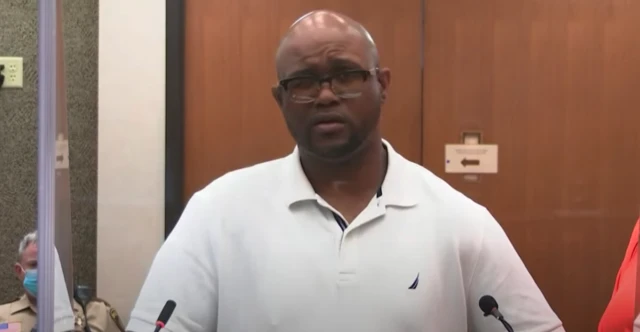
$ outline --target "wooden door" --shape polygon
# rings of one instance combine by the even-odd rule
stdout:
[[[423,150],[425,165],[458,189],[489,208],[504,228],[543,292],[569,331],[594,331],[612,293],[615,277],[640,210],[640,137],[637,130],[640,119],[640,19],[640,0],[563,0],[545,1],[523,0],[428,0],[425,9],[424,133]],[[499,144],[499,175],[481,175],[475,180],[464,176],[444,173],[444,144],[459,143],[463,131],[481,131],[484,142]]]
[[[389,100],[383,111],[382,132],[399,151],[413,161],[420,163],[422,154],[421,59],[421,0],[408,0],[397,4],[387,0],[276,0],[272,1],[256,0],[186,0],[185,91],[185,176],[184,195],[185,201],[197,190],[228,171],[282,156],[291,152],[294,146],[277,106],[269,90],[276,82],[274,55],[281,36],[298,17],[314,9],[330,9],[340,11],[362,22],[370,31],[379,46],[382,65],[393,69]]]

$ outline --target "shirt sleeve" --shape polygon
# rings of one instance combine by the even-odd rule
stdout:
[[[636,222],[626,252],[625,256],[618,271],[612,296],[600,320],[598,328],[598,332],[629,330],[634,319],[634,305],[637,300],[636,297],[637,252],[638,240],[638,222]]]
[[[204,193],[200,192],[194,195],[187,205],[179,221],[156,255],[132,312],[127,331],[152,331],[159,314],[167,301],[172,300],[176,302],[176,307],[163,332],[215,332],[217,324],[217,308],[218,300],[217,277],[211,226],[216,221],[215,212],[211,200],[206,198]]]
[[[515,331],[526,332],[565,332],[561,322],[549,305],[502,228],[485,208],[477,219],[482,225],[481,239],[477,248],[477,256],[469,284],[468,299],[468,307],[469,331],[478,332],[489,332],[503,330],[501,322],[490,316],[485,318],[479,306],[479,299],[486,294],[494,297],[499,305],[499,310]]]

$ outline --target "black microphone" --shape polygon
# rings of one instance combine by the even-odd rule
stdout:
[[[164,328],[166,324],[171,316],[176,306],[176,303],[172,300],[168,300],[164,306],[156,322],[156,327],[154,332],[158,332],[163,328]]]
[[[500,313],[498,309],[498,305],[497,301],[491,295],[486,295],[481,297],[479,301],[479,305],[484,314],[485,317],[491,315],[500,321],[508,332],[514,332],[513,328],[510,325],[504,318],[504,316]]]

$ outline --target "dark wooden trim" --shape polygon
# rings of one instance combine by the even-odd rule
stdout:
[[[170,234],[177,222],[184,208],[183,188],[184,184],[184,52],[185,30],[185,0],[166,0],[166,88],[165,92],[166,128],[165,151],[165,238]]]

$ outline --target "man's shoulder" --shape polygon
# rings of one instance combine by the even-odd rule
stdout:
[[[88,302],[87,303],[87,309],[91,308],[97,310],[107,310],[112,307],[106,300],[100,298],[94,297]]]
[[[258,187],[267,187],[277,183],[279,175],[283,173],[283,168],[286,164],[289,157],[284,157],[249,166],[231,171],[215,179],[200,191],[202,194],[214,195],[218,193],[224,193],[226,196],[230,192],[237,192],[245,194],[248,192],[256,192]]]
[[[443,179],[428,169],[421,165],[409,161],[407,168],[417,180],[413,185],[418,186],[420,193],[425,195],[430,199],[440,201],[445,203],[448,202],[458,206],[462,204],[469,207],[481,207],[470,198],[455,188]]]
[[[9,312],[14,309],[15,309],[19,306],[20,307],[27,307],[29,306],[28,299],[27,301],[24,295],[15,298],[9,302],[4,303],[0,305],[0,313]]]
[[[18,296],[11,300],[11,301],[0,304],[0,307],[10,306],[10,305],[21,301],[22,300],[22,296]]]
[[[404,169],[408,175],[407,181],[414,189],[413,193],[419,196],[419,200],[420,204],[428,209],[430,214],[434,215],[443,220],[448,220],[447,225],[465,228],[470,227],[482,227],[493,220],[490,214],[486,208],[455,188],[443,179],[426,168],[422,165],[407,161]],[[413,179],[410,183],[408,179]]]
[[[97,319],[98,322],[109,322],[105,325],[107,326],[115,325],[110,329],[113,330],[124,331],[124,325],[117,310],[108,302],[101,298],[95,298],[91,299],[86,305],[86,313],[87,319]],[[109,329],[105,328],[104,331],[111,331]],[[89,321],[90,325],[93,322]]]
[[[8,302],[0,304],[0,311],[5,310],[11,307],[12,304],[18,301],[19,301],[19,297]]]
[[[112,307],[107,301],[101,298],[95,297],[94,297],[90,299],[90,300],[86,302],[85,308],[88,312],[90,310],[98,312],[100,311],[109,312]],[[74,301],[74,308],[78,308],[78,309],[82,310],[81,304],[75,300]]]
[[[24,319],[27,317],[36,316],[30,309],[29,303],[24,295],[19,297],[18,297],[11,301],[0,305],[0,323],[12,317],[21,317]]]
[[[8,316],[10,316],[10,313],[12,305],[20,300],[20,298],[17,298],[13,300],[12,301],[1,304],[0,305],[0,322],[2,322],[2,320],[7,319]]]

